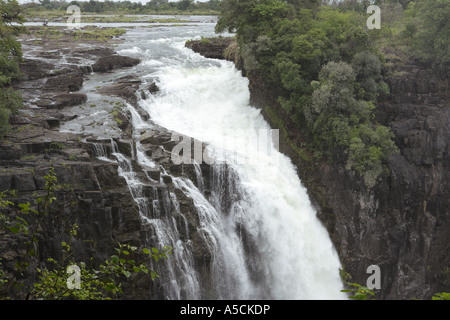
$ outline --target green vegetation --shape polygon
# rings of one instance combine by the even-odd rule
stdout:
[[[59,0],[55,1],[47,0],[39,0],[39,3],[26,3],[22,5],[26,13],[27,17],[39,17],[49,19],[57,18],[65,14],[68,6],[73,4],[79,6],[83,15],[88,14],[115,14],[120,15],[121,21],[130,21],[128,17],[122,16],[128,14],[151,14],[204,15],[211,15],[218,14],[220,0],[213,0],[198,2],[194,2],[194,0],[183,0],[172,2],[165,0],[153,0],[149,1],[144,4],[140,2],[120,1],[96,1],[92,0],[88,1],[72,1],[68,2]],[[166,21],[170,23],[175,21]]]
[[[21,76],[19,68],[19,64],[22,59],[22,52],[20,43],[15,40],[16,36],[25,30],[20,24],[24,22],[17,0],[0,0],[0,141],[10,131],[9,121],[10,115],[17,112],[22,105],[21,94],[10,86],[12,81],[19,79]]]
[[[405,22],[401,35],[406,42],[414,50],[414,54],[424,62],[430,65],[446,79],[450,78],[450,50],[449,46],[450,24],[449,20],[450,12],[450,3],[446,0],[417,0],[410,3],[405,13]]]
[[[450,300],[450,293],[442,292],[440,293],[436,293],[434,296],[433,294],[432,300]]]
[[[46,219],[50,218],[55,212],[54,204],[57,200],[55,192],[58,188],[57,179],[54,168],[50,168],[48,175],[44,177],[46,182],[45,194],[41,196],[36,196],[34,203],[22,203],[16,204],[6,199],[5,192],[0,192],[0,233],[2,238],[14,243],[22,243],[23,247],[18,250],[18,256],[14,264],[3,265],[0,258],[0,299],[10,299],[18,297],[25,297],[29,299],[44,299],[49,300],[72,299],[93,299],[97,300],[115,298],[122,294],[121,281],[141,272],[147,274],[153,279],[159,276],[147,265],[151,259],[157,262],[171,253],[171,248],[165,247],[160,251],[156,248],[139,250],[134,245],[118,243],[115,254],[111,255],[104,263],[94,265],[93,258],[87,263],[83,261],[75,261],[71,249],[73,240],[78,236],[76,224],[72,224],[67,233],[69,239],[64,239],[60,242],[61,254],[56,257],[50,257],[44,262],[40,260],[42,255],[40,251],[41,243],[45,238],[42,227]],[[24,278],[25,274],[34,276],[31,283]],[[78,270],[78,283],[71,275]]]
[[[386,70],[382,50],[386,47],[392,47],[392,40],[411,49],[406,50],[434,66],[448,76],[449,58],[448,43],[450,6],[447,0],[437,1],[426,0],[408,1],[382,1],[382,12],[388,12],[386,22],[381,29],[369,30],[366,26],[368,1],[343,1],[329,5],[320,5],[321,1],[311,0],[248,0],[242,1],[224,0],[221,5],[221,12],[216,28],[217,32],[229,31],[235,32],[246,71],[263,77],[268,87],[274,88],[281,108],[278,113],[287,115],[294,125],[306,129],[315,146],[314,154],[324,154],[329,160],[342,164],[361,175],[367,187],[373,187],[386,169],[385,163],[388,157],[397,150],[393,140],[393,135],[388,128],[377,123],[374,118],[374,108],[379,97],[389,93],[389,88],[384,79]],[[409,4],[404,17],[404,8]]]
[[[80,30],[74,31],[75,40],[98,40],[100,41],[120,36],[126,33],[126,30],[122,28],[99,28],[95,26],[87,26]]]

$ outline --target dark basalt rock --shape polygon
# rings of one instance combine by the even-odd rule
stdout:
[[[132,104],[136,104],[137,102],[136,92],[139,88],[142,81],[138,79],[136,75],[130,75],[117,79],[114,84],[104,87],[98,89],[98,92],[103,95],[110,96],[117,96],[122,98]]]
[[[65,73],[60,75],[49,77],[46,82],[44,88],[46,91],[59,92],[69,93],[70,92],[78,91],[82,88],[83,82],[83,72],[79,69],[74,69],[73,71]]]
[[[154,94],[160,91],[159,87],[157,86],[155,82],[152,82],[148,88],[148,91],[152,94]]]
[[[109,55],[111,56],[107,56],[99,58],[96,63],[92,66],[93,71],[96,72],[107,72],[114,69],[118,68],[127,67],[131,67],[136,65],[140,63],[140,60],[138,59],[133,58],[125,56],[115,55]]]
[[[202,55],[208,58],[223,59],[225,58],[225,51],[233,41],[233,38],[225,37],[220,37],[216,38],[213,38],[201,40],[193,41],[187,41],[185,46]]]
[[[244,69],[235,44],[226,49],[229,54],[226,58],[233,61],[248,77],[252,105],[260,108],[267,121],[275,128],[278,119],[274,119],[265,110],[269,104],[282,122],[290,137],[280,136],[280,150],[291,158],[298,170],[299,176],[307,188],[312,201],[317,205],[319,219],[324,223],[337,250],[344,270],[352,275],[352,281],[364,285],[369,276],[366,268],[373,264],[381,268],[381,290],[375,290],[377,299],[429,299],[435,292],[449,292],[450,276],[448,272],[449,265],[450,225],[449,213],[450,203],[450,164],[448,160],[450,155],[449,139],[450,135],[449,82],[433,74],[428,67],[412,62],[386,60],[392,76],[386,80],[390,87],[390,94],[382,98],[377,104],[376,117],[379,122],[391,128],[395,135],[395,142],[401,153],[392,156],[387,163],[390,173],[385,175],[372,189],[367,188],[361,178],[341,165],[322,161],[313,163],[299,157],[290,144],[308,144],[306,136],[281,110],[276,99],[279,94],[266,84],[263,77],[254,72],[247,73]],[[202,45],[186,44],[202,54],[208,55],[207,41]]]
[[[47,77],[54,75],[53,74],[54,65],[50,63],[38,60],[30,59],[24,59],[24,61],[19,65],[22,75],[22,81],[32,80],[39,79]]]

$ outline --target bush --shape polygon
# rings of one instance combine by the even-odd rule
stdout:
[[[10,128],[9,122],[10,114],[11,113],[9,109],[4,108],[0,108],[0,139],[3,139],[5,135],[9,132]]]
[[[284,112],[294,124],[305,127],[316,144],[317,151],[361,174],[369,187],[385,169],[383,163],[395,148],[389,129],[373,124],[374,103],[381,94],[388,93],[389,88],[383,80],[382,65],[376,50],[370,47],[369,37],[365,29],[365,12],[335,10],[328,6],[318,6],[319,1],[311,0],[298,1],[256,0],[242,1],[224,0],[216,31],[222,31],[226,29],[236,31],[246,71],[258,73],[279,95],[277,100]],[[387,142],[380,141],[387,138]]]
[[[416,0],[410,4],[406,13],[411,21],[406,24],[404,35],[412,38],[411,44],[415,55],[420,57],[423,61],[431,64],[435,70],[439,72],[443,77],[448,79],[450,76],[450,53],[448,37],[450,33],[450,22],[448,18],[450,15],[450,5],[448,0]]]
[[[0,140],[10,131],[9,118],[12,113],[16,113],[22,104],[21,96],[20,92],[14,90],[10,87],[11,81],[19,79],[21,76],[19,68],[19,63],[22,59],[22,52],[20,43],[13,38],[15,35],[24,30],[19,26],[13,26],[12,23],[23,23],[24,19],[21,15],[20,6],[16,0],[0,0],[0,86]]]
[[[373,187],[377,179],[383,172],[384,168],[383,164],[391,153],[396,151],[392,133],[386,126],[372,124],[374,104],[370,101],[358,100],[355,96],[355,89],[361,85],[356,81],[358,73],[348,64],[344,62],[331,62],[323,67],[319,75],[319,81],[313,82],[314,91],[312,95],[312,102],[310,106],[305,107],[305,114],[318,147],[332,159],[343,158],[347,157],[346,166],[348,170],[354,170],[360,173],[368,187]],[[371,79],[377,78],[379,71],[376,60],[367,59],[365,54],[355,58],[357,67],[364,68],[364,72],[358,69],[360,77]],[[372,67],[362,67],[366,64],[358,61],[372,61]]]

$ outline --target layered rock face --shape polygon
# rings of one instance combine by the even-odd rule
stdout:
[[[119,152],[129,159],[133,167],[146,184],[144,191],[149,203],[161,200],[161,209],[166,210],[161,195],[167,194],[170,183],[160,183],[161,169],[142,168],[135,160],[135,146],[127,133],[131,130],[130,115],[122,109],[117,115],[119,129],[123,130],[122,137],[106,140],[58,131],[62,123],[76,119],[77,115],[67,116],[63,109],[85,103],[88,95],[79,92],[87,76],[93,72],[110,72],[114,69],[135,66],[139,60],[113,54],[113,50],[105,43],[94,43],[97,49],[87,49],[83,46],[71,45],[72,52],[64,57],[53,57],[51,62],[40,61],[38,57],[28,57],[21,66],[22,80],[13,84],[22,94],[25,105],[18,115],[14,115],[10,121],[12,129],[0,146],[0,188],[15,205],[30,202],[34,208],[36,198],[46,194],[45,176],[49,174],[50,168],[54,168],[57,179],[54,191],[56,200],[47,216],[40,225],[39,240],[34,249],[36,255],[29,261],[30,266],[24,274],[15,280],[32,286],[38,275],[35,269],[54,266],[46,259],[51,258],[58,260],[62,258],[62,241],[69,242],[69,232],[75,223],[78,227],[78,233],[71,243],[72,260],[78,262],[83,261],[88,264],[92,260],[95,268],[115,253],[118,243],[136,245],[142,253],[142,248],[160,244],[147,241],[148,226],[143,225],[140,209],[132,194],[125,178],[119,175],[119,166],[117,162],[100,160],[99,147],[113,161],[111,145],[115,144]],[[27,237],[6,234],[2,232],[0,239],[0,257],[8,278],[16,268],[15,264],[23,256]],[[137,77],[119,78],[111,87],[104,87],[98,92],[106,96],[117,96],[130,103],[136,103],[136,95],[141,82]],[[151,277],[139,274],[123,282],[124,299],[146,299],[150,297]],[[147,143],[148,152],[157,163],[166,166],[170,171],[170,157],[162,151],[171,135],[161,127]],[[7,292],[2,292],[5,296],[21,299],[26,298],[33,299],[25,290],[11,286]],[[49,41],[46,46],[60,46]],[[45,53],[37,51],[38,56]],[[187,168],[183,174],[190,172]]]
[[[116,119],[119,135],[106,139],[86,134],[73,134],[59,131],[60,126],[67,122],[76,121],[77,113],[69,117],[65,111],[72,106],[86,105],[87,95],[79,92],[88,76],[93,72],[101,73],[110,72],[117,68],[128,68],[138,64],[139,60],[117,55],[106,45],[90,51],[89,60],[93,63],[80,66],[78,61],[68,65],[55,58],[55,63],[41,62],[37,59],[29,58],[21,65],[23,80],[14,84],[22,93],[27,106],[11,119],[12,130],[0,146],[0,191],[5,191],[11,201],[16,205],[29,202],[34,206],[34,199],[46,193],[45,177],[53,167],[57,180],[54,192],[57,200],[42,223],[35,250],[36,254],[29,262],[31,267],[17,280],[31,287],[38,276],[36,268],[53,268],[48,259],[62,260],[62,241],[71,242],[72,261],[92,263],[94,268],[115,254],[119,243],[135,245],[140,253],[145,248],[160,247],[181,241],[187,243],[197,270],[189,270],[199,275],[198,281],[205,298],[213,295],[208,291],[213,281],[210,269],[211,253],[205,239],[199,230],[199,216],[193,200],[172,181],[181,176],[192,181],[208,197],[214,192],[210,177],[218,173],[208,165],[178,164],[173,163],[170,152],[176,143],[172,138],[172,132],[151,123],[147,114],[137,107],[138,96],[143,99],[160,91],[155,83],[145,84],[133,73],[115,80],[107,86],[96,88],[95,92],[105,97],[115,97],[134,106],[143,119],[148,121],[150,129],[141,131],[139,139],[142,150],[155,166],[142,165],[137,160],[137,146],[130,134],[133,130],[130,112],[110,106]],[[122,282],[123,299],[151,299],[186,298],[170,295],[168,285],[172,280],[183,281],[183,274],[176,253],[165,261],[150,265],[161,275],[153,281],[150,276],[142,273],[133,275]],[[0,238],[0,257],[8,276],[14,272],[16,263],[23,255],[27,237],[1,233]],[[28,291],[11,287],[5,294],[12,298],[34,298]],[[84,54],[86,49],[74,46],[70,56],[66,56],[65,61]],[[70,240],[70,231],[74,224],[78,226],[77,236]],[[229,205],[227,193],[221,192],[222,205]],[[221,168],[221,174],[227,176],[226,169]],[[158,227],[165,224],[171,227],[165,229]],[[135,259],[144,259],[143,254]]]
[[[76,92],[82,85],[85,75],[93,71],[93,66],[76,67],[70,66],[58,71],[50,64],[28,60],[23,66],[24,80],[15,86],[23,91],[25,101],[33,101],[45,110],[33,109],[11,120],[14,131],[0,147],[0,190],[15,190],[14,203],[30,202],[34,193],[44,193],[45,177],[50,167],[54,167],[58,178],[56,206],[45,222],[34,265],[44,267],[47,258],[61,256],[61,241],[67,241],[69,228],[75,223],[79,226],[79,237],[73,244],[74,260],[102,262],[113,254],[118,242],[144,247],[160,246],[154,225],[144,222],[142,211],[150,219],[166,219],[177,226],[179,240],[189,243],[201,287],[206,289],[212,278],[208,270],[211,259],[207,244],[197,229],[198,215],[192,199],[173,184],[173,177],[187,177],[203,190],[207,197],[212,192],[215,169],[202,163],[199,173],[193,165],[178,165],[173,163],[168,152],[173,146],[172,133],[156,126],[141,133],[140,141],[147,155],[161,168],[142,167],[136,160],[136,147],[129,134],[131,124],[129,113],[118,114],[122,137],[104,140],[93,137],[80,140],[78,136],[57,131],[61,122],[72,120],[60,112],[61,108],[85,101],[82,93]],[[340,257],[344,270],[352,275],[353,281],[365,285],[369,276],[366,272],[368,265],[378,265],[381,270],[381,290],[375,290],[378,299],[429,298],[434,292],[449,291],[449,187],[449,122],[448,85],[424,68],[413,64],[399,66],[398,61],[392,61],[392,75],[388,81],[392,93],[377,105],[377,119],[393,130],[400,153],[389,159],[390,174],[372,189],[367,189],[361,179],[341,166],[324,162],[312,164],[299,157],[287,141],[280,140],[280,150],[290,156],[318,209],[318,216],[326,226]],[[181,279],[183,274],[178,271],[152,282],[149,276],[137,275],[124,282],[124,299],[162,299],[171,275]],[[252,104],[260,108],[269,123],[276,129],[277,124],[266,108],[277,110],[276,95],[257,74],[248,74]],[[130,162],[132,168],[142,185],[142,193],[147,200],[146,211],[134,198],[126,179],[118,174],[119,163],[97,159],[100,151],[112,160],[112,143]],[[143,88],[140,80],[131,76],[118,79],[111,85],[98,91],[105,96],[115,95],[132,104],[136,103],[136,94]],[[2,251],[0,255],[5,266],[12,270],[23,246],[20,239],[0,237]],[[125,58],[119,64],[112,50],[104,48],[92,53],[96,61],[103,61],[98,72],[109,71],[110,67],[125,67],[138,63]],[[292,140],[299,145],[305,136],[285,115],[279,113]],[[210,57],[223,58],[223,48],[231,44],[227,38],[225,44],[214,44]],[[221,189],[221,205],[228,206],[232,195]],[[229,50],[230,58],[242,69],[235,47]],[[149,94],[156,93],[158,89],[153,83],[148,89]],[[169,269],[164,261],[157,271],[165,272]],[[36,273],[24,275],[30,283],[36,277]],[[205,42],[197,50],[209,50]],[[231,181],[224,181],[222,185],[229,186]]]
[[[432,73],[427,66],[422,66],[415,62],[406,63],[394,58],[387,59],[389,78],[390,94],[377,104],[376,116],[378,121],[391,128],[395,135],[395,141],[401,153],[392,156],[387,164],[390,171],[374,188],[368,189],[356,174],[345,169],[343,165],[308,160],[299,156],[292,147],[308,141],[301,129],[295,126],[283,112],[276,101],[278,94],[268,87],[259,75],[245,72],[236,44],[232,44],[223,56],[236,64],[250,80],[251,104],[262,109],[262,113],[273,128],[277,128],[281,119],[288,135],[280,138],[280,150],[289,156],[297,168],[300,177],[317,207],[319,219],[324,223],[337,250],[344,270],[352,276],[352,281],[365,285],[372,273],[366,269],[371,265],[377,265],[380,269],[381,289],[375,289],[377,299],[428,299],[435,293],[450,290],[449,234],[450,182],[450,109],[448,96],[449,90],[448,80],[441,79]],[[209,49],[190,45],[201,54]]]

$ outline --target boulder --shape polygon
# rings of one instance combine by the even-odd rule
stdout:
[[[133,104],[136,104],[137,100],[136,92],[139,88],[141,81],[137,79],[137,75],[130,75],[118,79],[114,84],[98,89],[98,93],[109,96],[116,96],[120,97]]]
[[[66,94],[61,94],[54,97],[56,101],[60,103],[62,107],[79,105],[86,102],[87,100],[87,95],[83,93],[64,93]]]
[[[40,79],[51,76],[54,68],[53,64],[42,61],[35,60],[31,59],[24,59],[24,61],[19,65],[22,76],[22,81],[26,81],[31,80]]]
[[[51,95],[45,95],[41,96],[39,100],[36,103],[37,106],[43,108],[52,109],[63,108],[63,107],[79,105],[85,103],[87,100],[87,95],[83,93],[61,93],[63,94]]]
[[[159,87],[157,86],[155,82],[152,82],[148,88],[149,92],[152,94],[154,94],[160,91]]]
[[[15,189],[21,192],[32,191],[36,190],[36,187],[33,175],[31,172],[22,172],[13,175],[13,181],[14,189]]]
[[[48,78],[45,84],[44,88],[46,91],[59,92],[63,92],[67,93],[80,90],[83,84],[83,72],[78,68],[70,72]]]
[[[221,59],[225,59],[225,51],[230,45],[233,42],[234,38],[228,37],[219,37],[217,38],[211,38],[199,40],[195,40],[187,41],[185,45],[187,47],[207,58]]]
[[[108,56],[102,57],[99,59],[97,61],[93,66],[92,64],[92,70],[95,72],[105,72],[118,68],[127,67],[131,67],[136,65],[140,63],[140,60],[138,59],[133,58],[125,56],[115,55],[110,55]]]

